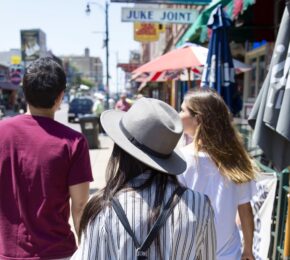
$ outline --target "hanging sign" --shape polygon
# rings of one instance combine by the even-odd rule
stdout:
[[[159,24],[147,23],[134,23],[134,40],[140,42],[153,42],[158,40],[160,32],[159,31]]]
[[[10,60],[11,64],[16,65],[20,64],[21,62],[21,57],[18,55],[12,55],[10,58]]]
[[[111,2],[119,2],[140,4],[174,4],[174,5],[178,4],[195,5],[206,5],[211,3],[211,0],[111,0]]]
[[[132,22],[155,23],[164,23],[185,24],[189,24],[194,23],[198,16],[198,11],[194,9],[167,9],[145,8],[132,8],[122,7],[122,22]]]

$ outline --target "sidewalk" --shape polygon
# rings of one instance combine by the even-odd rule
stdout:
[[[94,180],[90,185],[90,194],[94,193],[97,189],[104,187],[105,183],[105,174],[107,163],[111,154],[113,146],[113,142],[108,136],[104,135],[99,135],[100,145],[100,149],[90,149],[90,157],[92,169]]]
[[[100,145],[101,149],[90,149],[90,157],[93,174],[94,180],[90,185],[91,190],[90,193],[92,194],[98,189],[104,187],[105,183],[105,172],[107,163],[112,150],[113,144],[112,140],[108,136],[104,135],[99,135]],[[56,112],[55,117],[56,121],[68,126],[76,131],[81,132],[80,124],[74,123],[67,123],[68,104],[62,102],[61,109]]]
[[[108,161],[113,147],[113,142],[108,136],[104,135],[100,135],[99,137],[100,143],[100,149],[89,149],[91,165],[93,174],[94,181],[90,183],[90,196],[91,196],[99,189],[105,186],[105,172],[107,164]],[[70,216],[69,223],[71,227],[71,229],[75,235],[76,241],[78,241],[75,231],[73,223],[72,216]]]

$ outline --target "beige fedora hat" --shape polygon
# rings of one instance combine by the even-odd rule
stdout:
[[[102,126],[106,132],[118,146],[134,157],[138,160],[151,167],[162,172],[174,175],[182,174],[186,168],[186,163],[181,153],[176,147],[183,131],[182,123],[177,112],[170,106],[164,102],[156,99],[148,98],[141,98],[135,102],[133,106],[126,112],[113,110],[108,110],[102,113],[100,118]]]

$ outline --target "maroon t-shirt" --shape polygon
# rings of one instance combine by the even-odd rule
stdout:
[[[0,259],[54,259],[68,257],[72,255],[76,249],[75,239],[68,223],[70,213],[69,200],[69,186],[93,180],[87,143],[84,137],[79,133],[51,119],[43,117],[26,115],[21,115],[13,118],[0,121]]]

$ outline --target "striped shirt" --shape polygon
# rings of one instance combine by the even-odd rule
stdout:
[[[188,259],[192,260],[196,259],[215,260],[216,244],[216,234],[215,232],[213,211],[208,198],[204,195],[187,189],[162,228],[159,230],[159,238],[162,258],[160,257],[156,243],[157,239],[152,243],[147,253],[149,259]],[[112,207],[107,207],[102,211],[98,215],[87,227],[85,234],[83,234],[80,246],[71,259],[72,260],[91,260],[95,259],[110,260],[121,259],[119,260],[136,259],[136,250],[132,239],[122,225]],[[126,213],[128,219],[138,241],[142,244],[149,232],[148,220],[154,204],[156,185],[154,182],[150,187],[140,191],[127,190],[117,195],[117,197]],[[166,190],[163,203],[166,203],[176,187],[173,183],[169,183]],[[139,184],[148,178],[148,174],[144,173],[134,179],[130,185]]]

